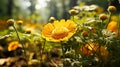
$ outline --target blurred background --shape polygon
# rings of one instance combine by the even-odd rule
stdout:
[[[107,8],[109,4],[110,5],[113,5],[117,7],[119,11],[120,9],[119,0],[1,0],[0,3],[1,1],[0,8],[0,19],[6,19],[10,18],[19,19],[23,19],[27,21],[30,20],[34,22],[34,23],[41,22],[47,22],[50,17],[52,16],[56,18],[56,19],[60,19],[62,18],[66,19],[70,17],[69,16],[68,10],[70,9],[74,6],[79,5],[79,4],[84,2],[87,5],[95,4],[103,8]]]

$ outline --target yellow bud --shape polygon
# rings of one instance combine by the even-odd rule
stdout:
[[[56,19],[54,17],[50,17],[49,20],[51,22],[55,21]]]
[[[17,21],[18,26],[19,25],[22,25],[24,23],[22,22],[24,21],[21,20]]]
[[[8,18],[7,23],[9,26],[13,26],[15,21],[13,20],[15,19],[9,19]]]
[[[98,17],[102,20],[105,20],[109,17],[105,14],[102,14]]]
[[[30,34],[31,32],[31,30],[30,29],[26,29],[25,32],[25,33]]]
[[[72,9],[68,12],[72,15],[74,15],[78,13],[78,11],[74,9]]]
[[[117,10],[115,6],[109,6],[108,9],[108,11],[113,12]]]

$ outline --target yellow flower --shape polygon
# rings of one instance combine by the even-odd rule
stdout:
[[[108,24],[107,29],[108,30],[110,30],[114,32],[118,33],[117,22],[113,21],[112,21]]]
[[[13,51],[17,49],[19,44],[17,41],[14,41],[8,44],[8,51]]]
[[[91,55],[91,56],[95,53],[99,53],[105,61],[107,61],[108,55],[108,51],[107,51],[105,46],[101,46],[97,43],[90,43],[86,44],[86,45],[81,47],[80,50],[82,54],[87,55]]]
[[[82,47],[80,50],[82,53],[82,54],[89,55],[93,55],[93,51],[95,51],[96,52],[99,46],[97,45],[99,44],[93,43],[89,43],[83,46]]]
[[[58,42],[63,41],[67,41],[70,37],[74,36],[73,35],[76,31],[76,25],[73,21],[69,20],[66,21],[63,19],[59,21],[54,21],[53,25],[52,23],[50,23],[46,24],[43,29],[42,32],[42,37],[46,39],[48,41]]]

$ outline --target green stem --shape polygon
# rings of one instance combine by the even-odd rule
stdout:
[[[110,12],[109,11],[109,16],[108,21],[106,25],[106,29],[108,25],[111,20],[112,13]]]
[[[101,29],[105,28],[104,27],[103,24],[104,20],[102,20],[101,23]]]
[[[20,39],[18,32],[15,26],[13,24],[13,27],[16,33],[17,37],[19,41],[20,42],[21,42],[23,50],[24,50],[24,54],[25,58],[27,58],[26,51],[24,46]],[[26,62],[28,66],[28,59],[26,59]]]
[[[74,22],[74,15],[72,15],[72,19]]]
[[[14,56],[16,56],[17,55],[15,50],[14,52]]]
[[[112,14],[113,13],[109,12],[109,18],[108,22],[110,22]]]
[[[62,44],[62,48],[63,60],[65,57],[64,46]]]
[[[104,28],[103,24],[104,20],[102,20],[100,24],[100,27],[98,31],[99,32],[98,36],[100,37],[104,36],[102,34],[102,31]]]
[[[45,48],[46,40],[45,40],[43,44],[43,46],[40,53],[41,53],[40,58],[40,62],[42,62],[42,56]]]

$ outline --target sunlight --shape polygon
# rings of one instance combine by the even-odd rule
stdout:
[[[40,9],[46,7],[47,6],[47,2],[51,0],[37,0],[37,3],[35,7],[36,9]]]

